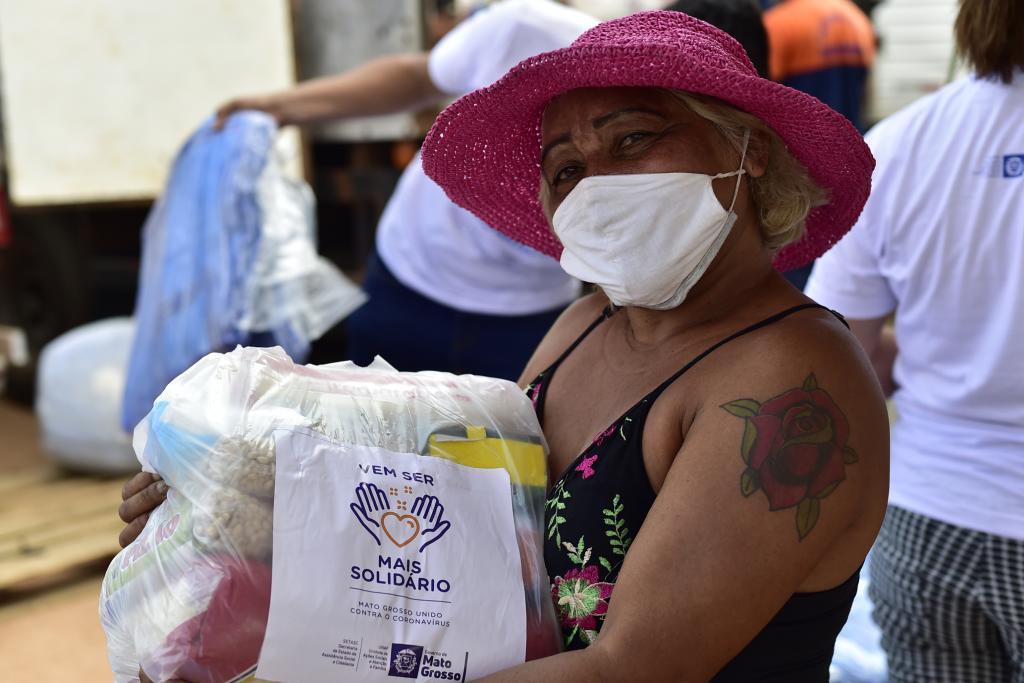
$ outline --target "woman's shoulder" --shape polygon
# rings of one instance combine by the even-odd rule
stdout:
[[[809,308],[789,315],[741,341],[741,347],[745,361],[743,365],[754,364],[781,372],[813,364],[829,374],[848,379],[862,378],[869,381],[874,377],[871,365],[855,337],[841,317],[826,308]]]
[[[566,308],[553,325],[536,349],[521,377],[520,384],[525,386],[557,361],[565,351],[599,319],[610,304],[606,296],[599,291],[582,297]]]
[[[811,408],[827,413],[831,427],[845,441],[842,445],[864,453],[867,468],[887,477],[888,419],[884,398],[870,362],[854,336],[839,318],[825,309],[810,309],[789,316],[740,339],[712,365],[706,368],[702,403],[716,412],[748,417],[756,420],[775,418],[786,425]]]
[[[761,557],[762,570],[782,582],[800,576],[796,591],[820,591],[839,585],[861,564],[885,512],[888,481],[888,427],[884,401],[868,360],[842,322],[824,310],[797,311],[731,341],[701,363],[699,374],[677,390],[678,403],[667,403],[665,410],[678,406],[684,416],[682,445],[670,455],[659,492],[664,510],[659,519],[674,519],[665,509],[702,510],[694,517],[703,531],[717,540],[772,539],[765,545],[778,551]],[[725,568],[741,557],[749,558],[750,542],[736,542],[732,550],[723,551],[714,562]],[[667,528],[662,531],[666,536],[676,530]]]
[[[821,381],[827,381],[839,391],[846,387],[853,400],[882,401],[871,364],[854,336],[840,317],[824,308],[810,308],[789,315],[735,341],[716,367],[715,376],[731,384],[735,382],[768,386],[804,378],[812,373]]]

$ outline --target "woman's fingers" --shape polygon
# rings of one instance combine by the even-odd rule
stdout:
[[[138,493],[151,484],[159,480],[158,476],[148,472],[140,472],[131,478],[124,486],[122,490],[122,500],[126,500],[134,495]]]
[[[121,547],[126,547],[139,536],[148,520],[150,511],[162,503],[166,498],[168,486],[159,476],[146,472],[141,472],[128,481],[122,489],[122,503],[119,507],[118,512],[119,516],[127,525],[118,536]]]
[[[134,519],[123,529],[119,535],[119,543],[122,548],[126,547],[136,539],[140,535],[146,524],[150,515],[146,513]]]
[[[135,493],[124,499],[118,510],[119,515],[122,521],[130,523],[140,516],[149,512],[165,501],[168,486],[163,480],[156,480]]]

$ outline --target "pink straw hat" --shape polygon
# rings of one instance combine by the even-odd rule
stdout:
[[[554,97],[578,88],[628,86],[669,88],[715,97],[757,117],[776,132],[817,183],[829,192],[830,203],[813,209],[807,219],[807,236],[777,252],[774,265],[780,270],[798,267],[823,254],[853,226],[868,196],[874,160],[858,131],[841,115],[809,95],[759,77],[742,47],[731,36],[704,22],[676,11],[643,12],[601,24],[585,32],[569,47],[525,59],[494,84],[458,99],[440,114],[423,144],[423,168],[446,192],[449,198],[504,234],[552,257],[559,258],[563,247],[552,232],[539,204],[541,135],[541,119],[546,106]]]

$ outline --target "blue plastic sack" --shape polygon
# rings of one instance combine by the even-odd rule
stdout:
[[[122,427],[130,432],[151,409],[153,402],[170,381],[208,353],[229,350],[237,346],[280,346],[300,364],[307,357],[310,343],[366,299],[334,266],[316,254],[312,194],[305,183],[284,177],[273,150],[278,127],[270,115],[254,112],[241,112],[230,117],[222,131],[215,131],[209,117],[185,144],[175,160],[164,193],[147,218],[143,231],[143,251],[135,315],[137,330],[129,362],[121,418]]]

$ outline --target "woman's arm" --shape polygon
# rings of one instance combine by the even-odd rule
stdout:
[[[282,125],[302,125],[353,117],[386,114],[407,110],[440,99],[443,95],[429,76],[427,52],[385,56],[371,61],[338,75],[313,79],[277,93],[242,97],[227,102],[218,109],[215,125],[219,129],[231,114],[242,109],[256,109],[270,114]]]
[[[884,405],[867,363],[848,336],[845,349],[815,353],[777,353],[744,367],[732,366],[703,399],[655,502],[629,551],[611,596],[607,618],[596,642],[589,649],[531,662],[484,679],[491,682],[624,680],[637,681],[707,681],[741,651],[798,590],[823,590],[842,583],[861,564],[885,511],[888,443]]]

